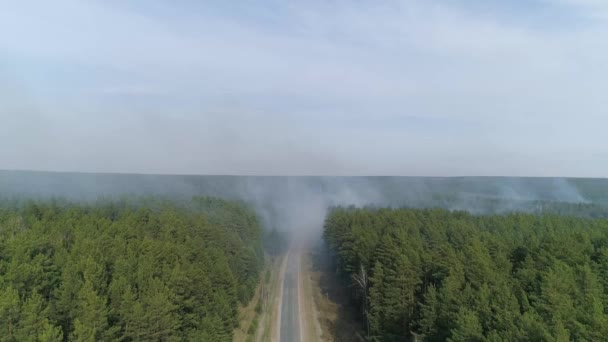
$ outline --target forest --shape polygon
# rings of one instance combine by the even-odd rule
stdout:
[[[157,198],[102,200],[85,203],[75,203],[64,200],[27,201],[5,200],[0,204],[0,341],[230,341],[238,319],[237,308],[240,303],[247,303],[254,293],[263,263],[262,230],[253,210],[240,203],[205,197],[197,197],[189,201],[170,201]]]
[[[608,219],[567,216],[550,213],[513,213],[501,215],[473,215],[467,212],[438,209],[379,209],[351,208],[333,208],[326,219],[323,232],[327,247],[336,260],[336,268],[346,289],[350,289],[353,304],[359,309],[362,324],[370,340],[377,341],[464,341],[600,341],[608,337]],[[603,216],[596,212],[585,212],[585,216]]]

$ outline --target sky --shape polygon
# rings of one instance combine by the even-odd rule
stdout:
[[[0,169],[179,174],[308,175],[533,176],[607,177],[608,169],[608,0],[332,1],[208,1],[110,0],[0,1]]]

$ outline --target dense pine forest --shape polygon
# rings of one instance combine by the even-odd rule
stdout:
[[[0,212],[0,341],[230,341],[237,322],[237,304],[248,302],[253,294],[263,262],[262,231],[253,211],[241,204],[210,198],[195,198],[187,203],[152,199],[104,201],[86,204],[76,204],[65,201],[53,200],[21,202],[2,201]]]
[[[345,287],[351,289],[353,301],[358,307],[370,339],[376,341],[413,341],[416,337],[428,341],[603,341],[608,335],[608,220],[545,214],[537,215],[516,213],[504,215],[475,216],[466,212],[437,209],[372,209],[334,208],[326,219],[324,237],[330,250],[337,259],[337,270],[342,276]]]
[[[399,177],[269,177],[136,175],[0,171],[0,341],[230,341],[238,321],[238,306],[252,301],[265,255],[279,258],[290,248],[290,232],[314,232],[321,227],[328,207],[332,208],[325,220],[324,238],[342,284],[337,290],[351,293],[352,305],[358,309],[362,329],[372,341],[492,341],[537,341],[604,340],[608,333],[608,180],[599,179],[462,177],[452,178]]]

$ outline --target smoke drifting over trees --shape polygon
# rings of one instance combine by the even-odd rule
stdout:
[[[252,296],[263,260],[262,245],[273,246],[266,251],[274,256],[288,245],[286,236],[320,238],[327,215],[335,221],[335,207],[365,207],[370,216],[381,207],[439,208],[468,211],[474,214],[490,214],[523,211],[534,213],[554,213],[590,217],[606,217],[608,181],[590,179],[520,178],[326,177],[165,176],[157,175],[58,173],[2,171],[0,175],[0,258],[0,277],[6,286],[0,301],[0,322],[13,322],[17,329],[11,332],[17,338],[28,333],[26,319],[35,306],[39,309],[36,334],[51,334],[55,341],[91,336],[98,339],[123,338],[128,341],[148,332],[153,322],[162,322],[165,327],[155,332],[176,340],[193,339],[229,340],[237,321],[237,303],[246,303]],[[384,319],[386,308],[378,303],[388,290],[377,285],[382,274],[369,263],[376,258],[374,249],[359,249],[367,255],[355,267],[365,275],[353,274],[351,278],[359,279],[370,310],[369,322],[374,334],[390,338],[408,332],[397,329],[399,318]],[[420,308],[408,304],[398,307],[409,312],[407,327],[441,339],[449,334],[458,336],[450,330],[433,331],[432,316],[420,315]],[[342,223],[338,221],[326,234],[334,249],[343,248]],[[472,305],[466,314],[476,320],[475,331],[462,331],[465,339],[477,330],[479,324],[498,329],[489,323],[493,318],[479,315]],[[365,236],[380,236],[376,226],[365,224],[357,227],[354,239],[365,244]],[[377,260],[388,263],[404,246],[396,244],[394,250]],[[411,302],[416,295],[427,296],[415,283],[409,296]],[[197,291],[199,283],[217,294],[212,298],[203,297],[207,292]],[[439,216],[448,220],[459,218],[461,214],[441,211]],[[484,219],[466,215],[467,223],[483,225]],[[79,315],[97,319],[92,326],[78,319]],[[15,312],[2,311],[2,304],[14,303]],[[434,284],[438,294],[429,291],[428,296],[441,295],[440,279]],[[547,335],[558,333],[555,327],[547,327]],[[458,327],[459,322],[449,321],[450,329]],[[204,269],[206,273],[187,271],[193,268]],[[513,336],[525,332],[524,324]],[[121,255],[127,255],[127,262],[120,262]],[[31,267],[25,274],[20,271],[24,267]],[[200,195],[223,198],[212,200]],[[207,304],[196,306],[193,301]]]
[[[266,228],[293,231],[320,230],[327,208],[334,206],[439,207],[454,210],[466,210],[476,213],[523,211],[537,211],[543,208],[537,201],[589,204],[589,206],[607,204],[608,180],[594,179],[487,177],[293,177],[217,176],[185,176],[117,174],[59,173],[11,171],[1,171],[0,176],[0,195],[6,198],[12,196],[41,198],[62,197],[74,200],[94,200],[101,197],[142,196],[151,195],[172,198],[188,199],[193,196],[206,195],[247,202],[254,207]]]

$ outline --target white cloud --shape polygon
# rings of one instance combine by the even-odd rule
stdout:
[[[563,5],[568,7],[589,18],[597,19],[602,20],[608,20],[608,2],[603,0],[544,0],[548,2],[551,1],[550,3],[556,5]]]
[[[599,128],[608,124],[604,95],[608,85],[606,26],[601,23],[579,23],[570,29],[555,29],[551,23],[527,26],[514,20],[483,15],[461,6],[420,1],[371,3],[351,2],[325,2],[289,3],[274,13],[271,6],[267,11],[283,17],[273,23],[262,23],[215,10],[196,12],[177,18],[159,13],[151,15],[108,6],[101,2],[65,1],[46,2],[28,6],[26,2],[9,5],[0,15],[0,51],[17,66],[21,61],[68,66],[60,75],[26,82],[22,88],[36,88],[36,95],[26,101],[41,101],[41,114],[59,123],[53,133],[62,135],[63,159],[57,159],[55,168],[82,163],[89,170],[103,170],[107,163],[95,163],[93,150],[117,157],[113,171],[151,171],[195,173],[277,173],[333,173],[410,174],[420,172],[432,174],[502,174],[515,171],[533,174],[585,175],[585,170],[566,163],[577,158],[573,151],[589,151],[589,175],[598,175],[608,167],[598,136]],[[25,133],[15,135],[9,119],[4,132],[17,145],[33,140]],[[106,143],[103,138],[115,127],[134,136]],[[137,151],[147,144],[165,155],[171,162]],[[194,160],[183,151],[213,155],[213,164]],[[61,95],[48,91],[50,101],[42,101],[48,85],[74,90]],[[77,153],[69,144],[77,145],[83,136],[98,136]],[[32,147],[40,157],[58,146],[41,143]],[[604,6],[588,1],[568,5],[587,10]],[[72,83],[68,74],[84,74],[79,84]],[[543,169],[541,165],[557,165],[564,160],[562,169]],[[5,100],[23,103],[22,95]],[[168,126],[179,138],[165,135]],[[528,153],[539,157],[530,164]],[[413,123],[418,116],[431,120]],[[117,121],[128,116],[130,122]]]

